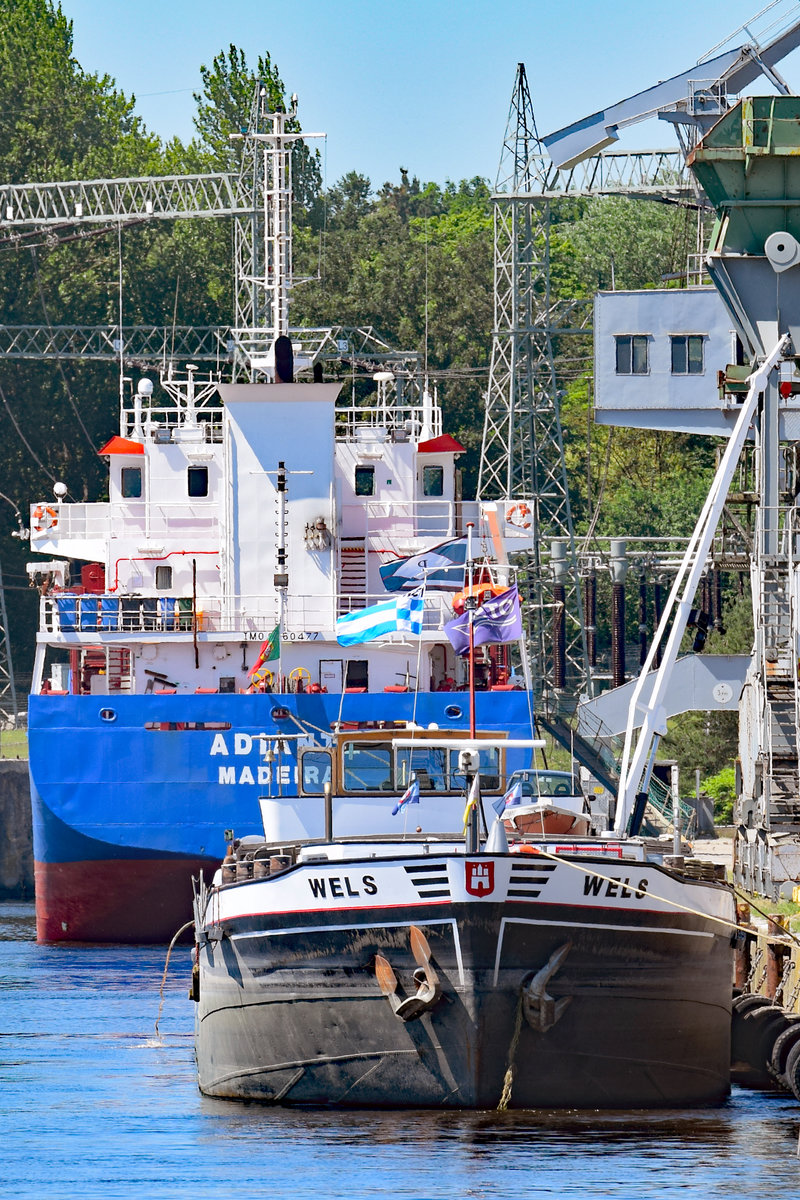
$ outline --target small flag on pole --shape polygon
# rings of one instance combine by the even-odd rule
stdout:
[[[522,804],[523,800],[521,783],[517,781],[504,795],[494,802],[492,806],[495,812],[500,816],[506,808]]]
[[[422,631],[424,601],[421,593],[404,596],[400,596],[340,617],[336,620],[336,634],[339,645],[348,646],[378,639],[390,633],[399,632],[420,636]]]
[[[405,793],[392,809],[392,816],[396,815],[409,805],[420,803],[420,785],[416,777],[414,777]]]
[[[515,642],[522,637],[522,623],[518,587],[514,585],[496,596],[490,598],[473,613],[474,645]],[[466,655],[469,649],[469,611],[465,611],[462,615],[444,625],[444,631],[458,655]]]
[[[477,807],[480,796],[480,775],[476,774],[473,779],[468,796],[463,818],[463,830],[465,836],[472,811]]]
[[[265,663],[276,660],[280,658],[280,626],[277,624],[268,637],[263,643],[259,654],[253,666],[249,672],[250,680],[254,680],[257,674]]]

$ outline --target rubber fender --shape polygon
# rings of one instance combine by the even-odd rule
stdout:
[[[782,1076],[782,1080],[794,1096],[796,1100],[800,1101],[800,1042],[796,1042],[790,1051],[787,1058],[785,1069]]]
[[[733,1000],[732,1005],[732,1010],[742,1016],[746,1013],[754,1009],[773,1005],[772,1001],[765,996],[757,993],[745,992]]]
[[[773,1046],[776,1039],[788,1026],[788,1018],[779,1006],[768,1004],[751,1010],[743,1015],[737,1013],[732,1024],[732,1037],[731,1054],[732,1060],[746,1063],[757,1071],[765,1071],[770,1060]]]
[[[789,1054],[791,1050],[800,1040],[800,1016],[794,1018],[789,1016],[790,1025],[779,1034],[773,1045],[771,1056],[768,1065],[769,1070],[779,1081],[783,1082],[783,1076],[786,1069]]]

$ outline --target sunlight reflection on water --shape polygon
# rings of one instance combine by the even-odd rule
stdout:
[[[796,1200],[800,1192],[800,1161],[797,1156],[800,1107],[793,1100],[737,1090],[725,1107],[687,1112],[621,1113],[372,1112],[277,1109],[208,1100],[196,1090],[192,1043],[193,1010],[187,996],[189,951],[173,955],[158,1039],[154,1032],[164,948],[36,946],[32,905],[0,905],[0,1090],[3,1118],[0,1178],[23,1195],[46,1194],[69,1197],[226,1196],[244,1191],[292,1198],[387,1197],[603,1197],[670,1200],[679,1197]]]

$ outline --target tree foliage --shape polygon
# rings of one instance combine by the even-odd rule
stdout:
[[[374,184],[355,168],[322,192],[318,153],[299,140],[294,156],[295,272],[308,280],[294,287],[292,322],[370,326],[391,345],[419,353],[444,406],[446,428],[466,446],[464,495],[475,493],[493,322],[493,220],[489,185],[481,178],[435,183],[399,167],[399,180]],[[201,67],[193,139],[162,144],[136,116],[134,98],[125,96],[109,77],[86,73],[74,57],[71,23],[55,0],[0,0],[0,171],[5,182],[240,169],[242,141],[229,138],[249,121],[257,80],[270,111],[287,110],[286,90],[276,64],[265,50],[251,69],[243,51],[232,45]],[[78,239],[47,242],[39,235],[0,242],[0,280],[4,322],[11,324],[168,324],[226,324],[233,316],[230,220],[144,223],[121,231],[113,223]],[[568,387],[561,413],[576,528],[585,532],[599,503],[598,533],[685,535],[693,524],[714,465],[709,442],[684,435],[594,428],[591,419],[591,340],[558,338],[553,346]],[[21,506],[49,494],[54,479],[64,479],[74,500],[103,498],[105,467],[94,451],[117,425],[117,370],[88,363],[5,363],[0,368],[0,451],[5,493]],[[596,289],[658,286],[681,269],[694,238],[694,214],[684,209],[614,200],[569,201],[554,203],[551,239],[553,299],[590,298]],[[15,656],[27,666],[37,616],[34,594],[25,590],[24,563],[30,551],[7,537],[15,523],[11,506],[0,505],[0,554],[9,592]]]

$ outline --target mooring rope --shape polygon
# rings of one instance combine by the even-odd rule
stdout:
[[[159,1023],[161,1018],[164,1001],[164,992],[171,953],[179,937],[194,925],[194,921],[190,920],[183,925],[174,935],[168,947],[160,989],[160,997],[158,1011],[155,1026],[155,1033],[157,1038],[160,1036],[159,1031]]]
[[[523,986],[519,992],[514,1029],[509,1047],[508,1058],[508,1066],[505,1074],[501,1096],[497,1106],[497,1111],[507,1111],[510,1102],[515,1072],[515,1059],[522,1027],[523,1015]]]
[[[646,895],[651,899],[659,901],[682,911],[737,931],[744,931],[752,934],[752,930],[748,926],[706,913],[700,910],[648,891]],[[603,874],[595,869],[583,866],[560,855],[556,855],[537,846],[535,853],[559,863],[563,863],[568,866],[612,884],[619,885],[621,880]],[[634,887],[634,891],[640,890]]]

